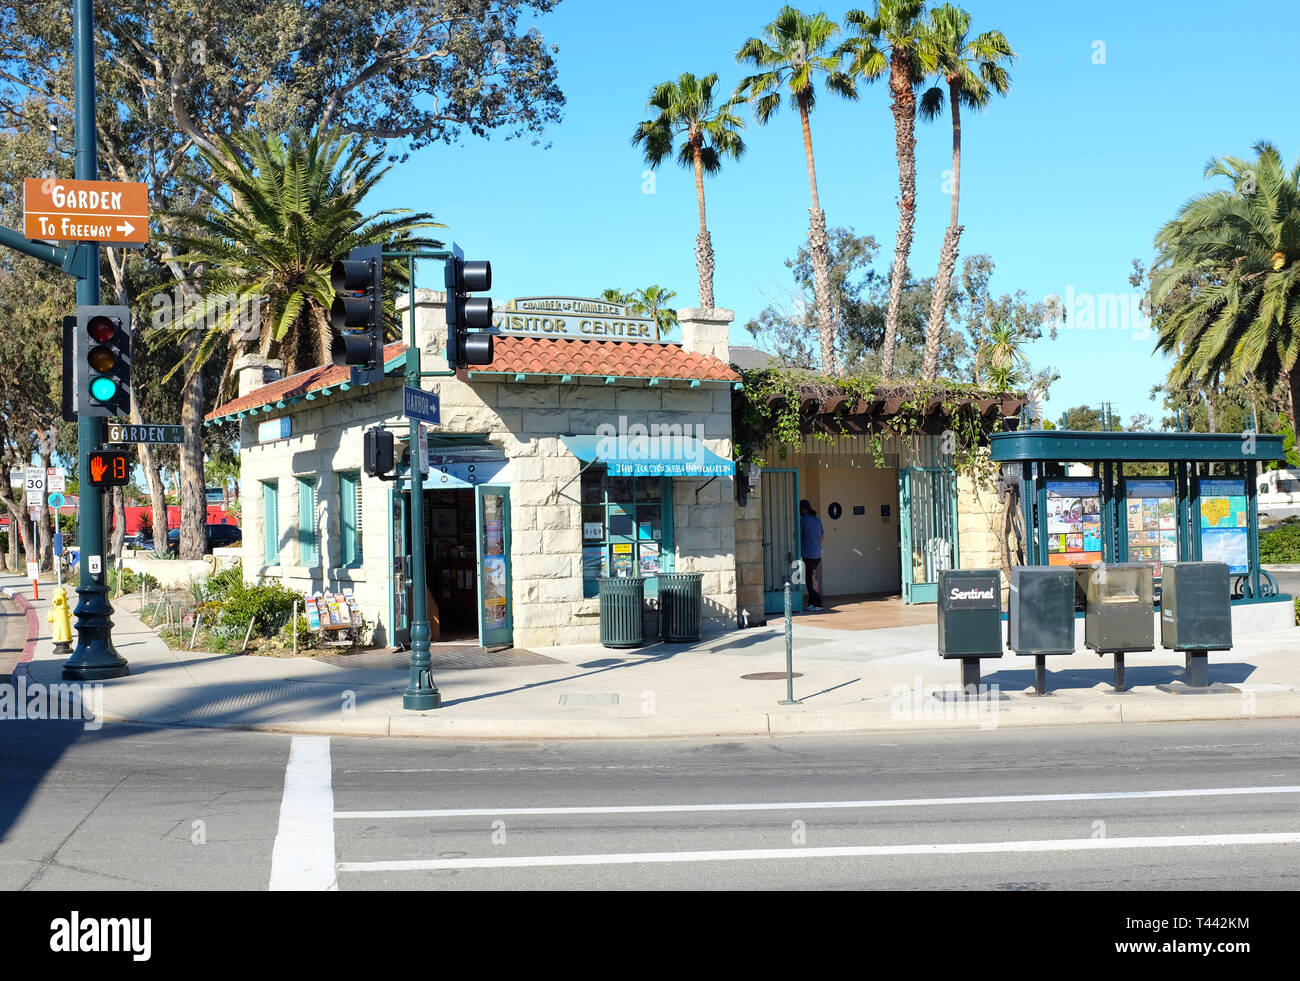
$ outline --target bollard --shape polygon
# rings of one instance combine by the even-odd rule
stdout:
[[[787,698],[778,703],[784,705],[792,705],[801,704],[801,701],[795,699],[793,692],[792,639],[792,602],[791,583],[787,580],[784,586],[785,640],[786,646],[787,678]]]

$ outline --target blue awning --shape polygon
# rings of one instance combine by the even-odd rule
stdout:
[[[636,435],[626,434],[561,436],[561,440],[572,453],[586,464],[604,463],[613,476],[735,476],[735,462],[718,456],[693,437],[669,433],[665,434]]]

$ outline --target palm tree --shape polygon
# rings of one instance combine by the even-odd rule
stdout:
[[[1008,320],[992,326],[976,353],[975,366],[977,384],[995,391],[1006,391],[1026,381],[1025,370],[1028,366],[1028,361],[1021,349],[1024,339],[1023,334]]]
[[[1281,383],[1289,387],[1293,427],[1300,407],[1300,234],[1300,163],[1288,172],[1275,145],[1264,141],[1255,145],[1256,158],[1252,163],[1233,157],[1216,158],[1206,167],[1205,178],[1228,177],[1233,189],[1221,189],[1190,199],[1154,238],[1159,255],[1152,271],[1152,300],[1157,309],[1157,349],[1178,355],[1169,380],[1175,384],[1210,381],[1220,374],[1229,385],[1255,377],[1271,392]],[[1181,287],[1186,291],[1180,303],[1168,306]]]
[[[646,161],[653,170],[673,152],[678,136],[685,136],[677,153],[677,163],[694,171],[699,215],[699,229],[696,248],[700,306],[711,310],[715,305],[713,288],[714,252],[707,226],[703,179],[705,174],[714,175],[721,169],[723,157],[740,158],[746,149],[739,133],[744,123],[734,111],[736,102],[733,98],[715,109],[713,90],[718,78],[715,72],[699,79],[689,73],[682,73],[676,81],[663,82],[652,90],[647,108],[658,111],[658,117],[640,123],[632,139],[633,146],[643,146]]]
[[[811,194],[809,245],[814,274],[814,294],[821,348],[822,371],[830,373],[839,372],[834,347],[836,317],[830,280],[830,258],[825,216],[819,200],[809,118],[816,101],[815,77],[823,75],[827,89],[849,99],[857,99],[855,80],[842,69],[842,52],[822,54],[839,31],[839,26],[821,13],[811,16],[788,5],[779,11],[775,20],[764,28],[762,37],[748,39],[737,54],[737,62],[751,64],[759,71],[741,81],[735,94],[752,102],[757,122],[764,126],[781,105],[783,91],[789,98],[790,107],[799,112]]]
[[[666,305],[678,295],[656,284],[646,288],[637,290],[633,295],[630,306],[637,312],[643,313],[656,322],[660,338],[672,332],[679,324],[677,311]]]
[[[212,173],[197,179],[213,200],[201,213],[183,212],[174,215],[186,228],[168,244],[185,252],[176,261],[200,266],[204,302],[185,314],[182,327],[202,322],[203,334],[192,355],[191,373],[228,340],[231,363],[236,355],[255,347],[265,356],[283,359],[288,374],[330,362],[334,333],[327,314],[334,298],[329,272],[335,258],[357,247],[378,244],[408,251],[440,247],[440,242],[414,235],[418,229],[440,227],[428,214],[392,208],[363,217],[361,202],[389,170],[380,168],[383,154],[367,155],[355,137],[336,132],[263,136],[253,131],[240,132],[231,142],[218,141],[218,153],[202,153]],[[261,336],[232,336],[249,305],[260,308]],[[385,292],[392,296],[405,284],[409,270],[398,262],[384,267]]]
[[[1002,63],[1012,61],[1017,57],[1002,32],[992,30],[969,39],[970,14],[961,8],[946,4],[930,12],[930,31],[934,40],[938,83],[922,95],[919,110],[922,118],[933,119],[941,115],[945,99],[944,83],[951,112],[953,139],[952,164],[952,195],[949,225],[945,232],[931,303],[921,379],[929,381],[935,378],[945,327],[945,315],[963,227],[958,223],[961,156],[961,107],[984,109],[995,94],[1006,96],[1010,86],[1010,77]]]
[[[851,9],[845,16],[846,22],[857,28],[857,36],[844,43],[839,50],[850,57],[849,70],[853,76],[873,81],[888,73],[899,175],[899,222],[892,268],[881,363],[882,376],[887,378],[892,374],[898,327],[898,318],[914,227],[916,190],[915,159],[915,123],[917,108],[917,90],[936,65],[935,44],[925,19],[923,0],[877,0],[873,15]]]

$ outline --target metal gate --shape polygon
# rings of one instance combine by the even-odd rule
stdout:
[[[954,471],[946,468],[904,468],[899,471],[901,551],[902,566],[901,577],[904,602],[911,604],[937,602],[939,571],[958,567],[957,508],[956,477]]]
[[[792,602],[794,611],[802,611],[803,591],[797,584],[802,581],[800,562],[801,557],[800,517],[798,512],[799,490],[798,469],[764,469],[761,473],[760,497],[761,501],[764,575],[764,609],[766,613],[781,613],[784,608],[784,583],[789,580],[792,584]]]

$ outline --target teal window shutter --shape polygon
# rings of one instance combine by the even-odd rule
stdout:
[[[362,562],[362,545],[361,494],[360,473],[355,471],[339,474],[340,487],[341,563],[343,567],[359,567]]]
[[[263,483],[264,529],[265,533],[265,564],[269,566],[280,565],[279,542],[278,481],[268,481]]]
[[[299,558],[301,566],[315,566],[319,560],[317,536],[316,483],[315,478],[298,478],[298,499],[299,517],[298,530]]]

